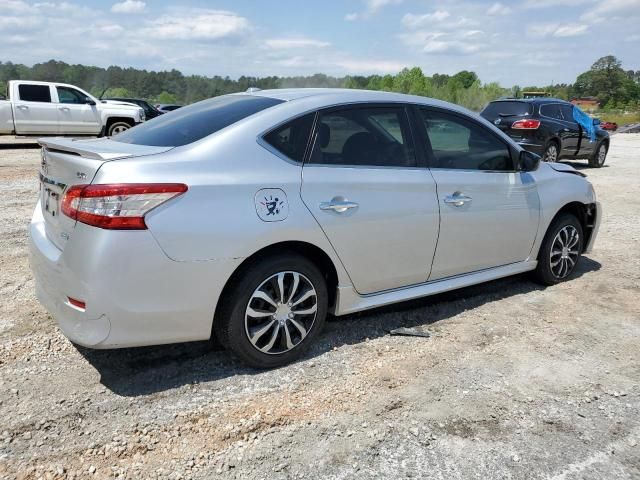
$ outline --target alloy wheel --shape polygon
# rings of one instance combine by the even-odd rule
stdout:
[[[128,126],[120,125],[116,125],[112,130],[112,136],[116,135],[129,129],[129,127]]]
[[[275,274],[263,281],[250,297],[245,314],[245,332],[251,344],[262,353],[271,354],[280,354],[290,351],[302,342],[307,336],[314,324],[317,312],[317,293],[311,281],[301,273],[293,271],[284,271]]]
[[[550,264],[551,270],[554,276],[559,279],[563,279],[571,273],[575,266],[579,256],[579,244],[580,238],[578,230],[570,224],[561,229],[556,235],[552,244],[550,258]]]
[[[547,148],[545,152],[544,159],[544,161],[551,162],[556,162],[558,154],[557,153],[557,148],[555,144],[550,144]]]
[[[604,163],[606,158],[607,150],[605,145],[601,145],[598,150],[597,157],[598,165],[602,166]]]

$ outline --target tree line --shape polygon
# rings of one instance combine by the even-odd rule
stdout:
[[[428,76],[418,67],[404,69],[395,75],[380,75],[335,77],[322,74],[307,76],[283,77],[274,76],[262,77],[242,76],[236,79],[219,76],[184,75],[176,69],[160,72],[114,66],[106,68],[67,63],[54,60],[29,66],[7,62],[0,62],[0,94],[5,94],[6,81],[24,79],[67,83],[79,86],[96,96],[111,96],[144,98],[156,103],[174,103],[187,104],[215,96],[244,91],[251,87],[265,89],[295,87],[335,87],[391,91],[431,97],[462,105],[477,112],[489,102],[501,97],[519,97],[523,91],[545,91],[558,98],[569,99],[573,97],[596,96],[606,108],[636,110],[640,108],[640,71],[624,70],[620,61],[615,56],[606,56],[597,60],[589,70],[579,75],[573,84],[503,88],[497,83],[482,83],[476,73],[464,70],[453,75],[439,74]]]

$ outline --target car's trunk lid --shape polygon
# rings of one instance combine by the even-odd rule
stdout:
[[[74,185],[91,183],[100,167],[106,162],[120,159],[157,154],[170,150],[173,147],[161,147],[134,145],[117,142],[107,139],[78,140],[63,138],[48,138],[39,140],[42,147],[40,169],[40,197],[42,212],[45,222],[45,230],[48,238],[59,248],[63,250],[74,229],[76,222],[62,213],[62,199],[67,189]]]
[[[516,121],[525,118],[531,114],[532,107],[530,103],[517,100],[510,101],[506,100],[500,100],[491,103],[482,111],[480,115],[487,120],[491,122],[498,128],[508,134],[513,133],[510,126]]]

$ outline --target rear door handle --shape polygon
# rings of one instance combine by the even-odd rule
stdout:
[[[23,110],[28,110],[29,108],[28,106],[24,105],[17,105],[17,108]]]
[[[324,211],[333,211],[337,213],[343,213],[351,209],[357,208],[360,204],[353,202],[333,199],[329,202],[324,202],[320,203],[320,209]]]
[[[459,192],[457,192],[452,195],[448,196],[444,198],[444,203],[452,205],[456,207],[460,207],[468,203],[472,203],[472,198],[464,195]]]
[[[68,111],[70,110],[69,107],[59,107],[59,110],[64,111]]]

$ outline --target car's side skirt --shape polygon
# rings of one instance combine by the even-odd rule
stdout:
[[[342,315],[404,301],[440,293],[513,275],[533,270],[537,267],[537,260],[530,260],[497,267],[491,268],[425,283],[368,295],[359,295],[352,286],[339,286],[335,308],[334,315]]]

